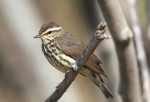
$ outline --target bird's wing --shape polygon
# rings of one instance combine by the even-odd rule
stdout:
[[[83,51],[85,47],[85,44],[78,39],[73,36],[74,35],[69,34],[65,35],[63,38],[63,36],[58,39],[57,42],[60,47],[60,48],[62,51],[62,52],[71,57],[75,59],[76,61],[80,56],[80,55]],[[85,64],[85,68],[87,68],[96,72],[105,76],[106,76],[106,75],[101,66],[102,63],[101,62],[93,53],[91,56]]]

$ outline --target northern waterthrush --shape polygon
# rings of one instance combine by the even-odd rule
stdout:
[[[47,59],[51,65],[52,65],[60,71],[64,73],[66,73],[71,67],[72,66],[83,51],[85,47],[85,44],[77,38],[72,35],[66,31],[65,32],[64,28],[53,22],[49,22],[49,23],[43,25],[40,30],[39,33],[39,35],[37,35],[33,38],[41,38],[42,42],[42,50]],[[106,97],[106,98],[113,97],[110,91],[109,90],[106,86],[101,76],[102,75],[106,76],[106,75],[101,66],[102,63],[101,62],[93,53],[91,56],[85,64],[80,73],[81,74],[89,78],[92,82],[98,86]]]

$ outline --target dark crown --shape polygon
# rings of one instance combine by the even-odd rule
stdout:
[[[59,25],[53,22],[48,22],[48,23],[43,25],[40,30],[39,33],[40,34],[41,34],[49,28],[60,27]]]

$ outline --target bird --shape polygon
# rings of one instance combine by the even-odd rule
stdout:
[[[80,56],[81,52],[82,53],[86,46],[82,41],[67,31],[62,27],[54,22],[50,21],[42,26],[39,32],[40,33],[33,38],[40,38],[42,42],[42,47],[41,45],[42,51],[50,64],[55,68],[64,73],[66,73],[70,70],[72,66]],[[95,85],[99,87],[99,88],[102,92],[106,98],[113,98],[113,96],[112,94],[105,84],[101,76],[103,76],[107,77],[107,76],[102,68],[102,63],[97,57],[95,54],[92,54],[84,65],[80,72],[80,74],[90,79]]]

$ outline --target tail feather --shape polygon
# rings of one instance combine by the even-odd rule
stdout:
[[[82,74],[89,77],[89,78],[93,83],[99,87],[107,99],[108,98],[113,98],[113,95],[112,94],[107,87],[104,82],[102,78],[99,73],[93,71],[87,70],[83,70],[81,74]]]
[[[101,83],[100,85],[99,83],[99,87],[107,99],[108,98],[113,98],[113,95],[112,94],[104,83]]]

